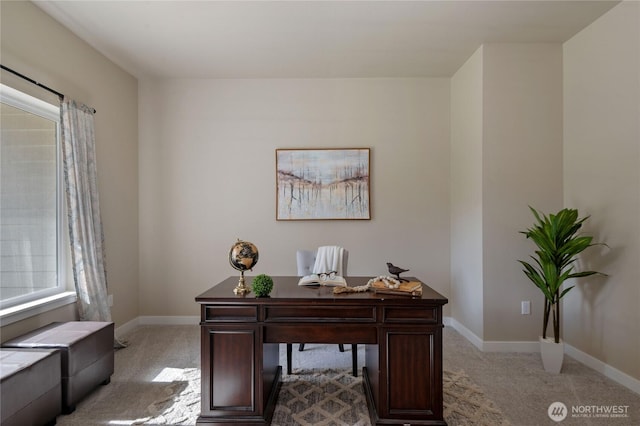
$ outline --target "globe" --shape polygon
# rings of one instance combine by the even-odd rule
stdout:
[[[252,243],[238,239],[236,243],[234,243],[229,252],[229,262],[234,269],[241,271],[241,276],[238,284],[234,290],[235,295],[245,295],[251,292],[249,287],[245,285],[244,274],[245,270],[251,270],[257,263],[259,256],[257,247]]]
[[[231,247],[229,254],[229,262],[234,269],[241,271],[251,270],[257,263],[259,256],[258,249],[253,243],[245,241],[239,240]]]

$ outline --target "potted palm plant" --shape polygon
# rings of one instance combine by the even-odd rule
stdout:
[[[532,227],[520,232],[537,245],[535,256],[531,256],[535,263],[518,260],[524,267],[523,272],[543,294],[545,298],[542,336],[540,337],[542,358],[545,370],[555,373],[559,373],[562,365],[564,350],[560,337],[560,301],[574,286],[563,288],[563,284],[569,279],[589,276],[600,273],[596,271],[575,271],[575,262],[578,255],[590,246],[601,244],[592,242],[593,237],[580,235],[578,232],[587,218],[578,218],[578,210],[565,208],[561,210],[556,214],[544,215],[529,207],[537,221]],[[546,338],[550,317],[553,323],[553,339]]]

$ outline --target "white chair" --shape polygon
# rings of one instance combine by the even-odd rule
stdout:
[[[312,274],[316,259],[317,251],[305,250],[298,250],[296,254],[298,276],[300,277]],[[343,249],[341,271],[338,271],[338,275],[347,276],[348,251]],[[352,344],[352,372],[353,376],[357,377],[357,344]],[[287,373],[292,375],[292,344],[288,343],[286,347],[287,349]],[[299,343],[299,350],[300,352],[304,351],[305,343]],[[339,351],[344,353],[344,345],[339,343]]]

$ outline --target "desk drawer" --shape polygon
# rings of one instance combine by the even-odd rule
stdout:
[[[428,307],[391,306],[383,308],[383,319],[384,323],[409,323],[432,324],[437,324],[441,322],[438,313],[438,307]]]
[[[265,322],[297,322],[320,321],[324,323],[329,322],[376,322],[375,307],[325,305],[313,306],[305,305],[303,306],[269,306],[265,307],[264,318]]]
[[[253,322],[257,321],[257,305],[237,306],[221,306],[203,305],[203,321],[208,322]]]
[[[366,326],[355,324],[341,324],[329,323],[323,324],[319,323],[315,324],[306,323],[304,324],[272,324],[266,325],[263,329],[263,338],[265,343],[297,343],[301,342],[310,343],[343,343],[347,342],[351,344],[373,344],[377,343],[377,328],[374,326]]]

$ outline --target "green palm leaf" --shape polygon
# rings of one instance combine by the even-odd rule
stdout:
[[[551,308],[555,310],[554,318],[554,331],[556,343],[559,339],[558,332],[560,325],[556,323],[560,317],[560,301],[574,286],[562,289],[563,285],[568,279],[585,277],[597,274],[605,275],[595,271],[584,271],[574,272],[574,265],[578,255],[588,248],[601,243],[593,243],[593,237],[578,235],[583,223],[588,217],[580,218],[576,209],[565,208],[554,214],[546,215],[537,211],[534,207],[529,207],[535,219],[534,225],[525,231],[519,231],[536,245],[535,256],[531,256],[535,264],[518,260],[524,267],[523,271],[536,287],[540,289],[549,305],[545,310],[545,315],[543,327],[543,335],[545,335]]]

